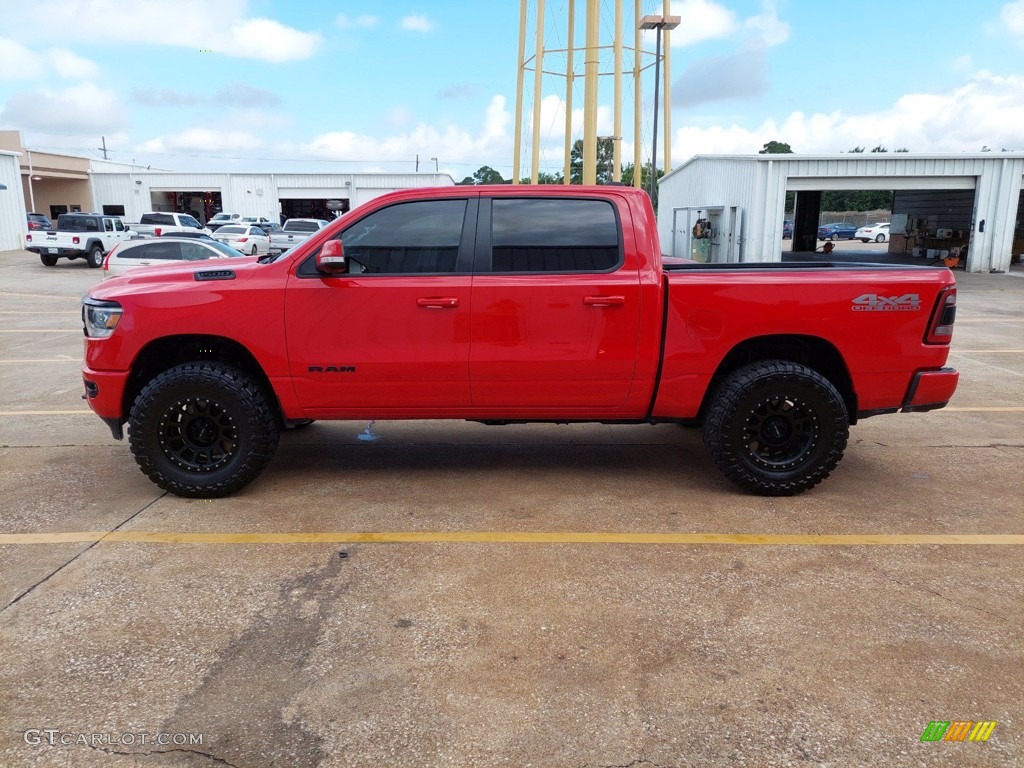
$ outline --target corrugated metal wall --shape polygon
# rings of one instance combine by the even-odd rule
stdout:
[[[98,211],[105,205],[124,205],[126,222],[138,222],[143,213],[153,210],[152,191],[200,191],[221,193],[223,210],[247,216],[265,216],[275,221],[280,212],[280,199],[289,199],[293,196],[350,199],[352,207],[390,191],[401,189],[453,185],[453,179],[447,174],[424,173],[416,174],[358,174],[188,173],[142,171],[113,173],[95,172],[91,174],[93,197]]]
[[[1012,254],[1013,233],[1024,172],[1024,153],[989,153],[959,156],[916,155],[895,153],[884,155],[804,156],[792,155],[697,156],[664,177],[659,184],[659,231],[665,251],[672,242],[673,209],[708,205],[741,206],[744,211],[742,261],[781,260],[781,234],[786,190],[831,190],[874,189],[909,190],[974,189],[974,223],[967,269],[977,272],[1008,270]],[[984,232],[978,225],[985,220]]]
[[[24,247],[24,235],[26,231],[26,207],[19,166],[19,155],[0,151],[0,183],[7,189],[0,189],[0,251],[18,250]]]

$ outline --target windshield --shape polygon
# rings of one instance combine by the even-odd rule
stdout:
[[[244,234],[246,231],[246,227],[236,226],[225,226],[220,228],[219,228],[215,234],[217,235],[234,234]]]
[[[232,218],[230,214],[222,213],[218,213],[210,220],[211,222],[226,221],[230,221]]]
[[[246,256],[243,253],[219,241],[203,241],[205,245],[216,250],[226,257],[235,257]]]
[[[317,232],[321,228],[318,222],[314,221],[288,220],[283,227],[283,231],[288,232],[302,232],[306,233]]]

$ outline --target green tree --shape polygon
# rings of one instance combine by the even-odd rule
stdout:
[[[626,186],[632,186],[634,182],[635,167],[631,162],[623,168],[621,179],[622,184]],[[641,165],[641,187],[645,190],[650,188],[650,164]],[[657,174],[658,179],[662,178],[666,172],[660,167]]]
[[[614,148],[613,139],[609,137],[597,137],[596,184],[606,184],[612,181],[613,171]],[[573,144],[570,155],[570,184],[583,184],[583,140],[576,140]]]
[[[871,150],[872,153],[885,153],[889,151],[882,145],[878,145]]]
[[[863,146],[857,146],[849,150],[849,153],[853,153],[857,154],[864,153],[865,149]]]
[[[553,174],[541,171],[538,174],[538,184],[545,185],[558,185],[563,184],[564,177],[561,171],[560,172]],[[527,185],[532,183],[530,177],[524,177],[520,179],[520,184]]]
[[[771,140],[763,145],[763,149],[759,151],[759,154],[788,154],[793,153],[791,146],[787,143]]]
[[[482,166],[471,176],[466,177],[458,184],[463,185],[504,184],[505,181],[501,174],[489,166]]]

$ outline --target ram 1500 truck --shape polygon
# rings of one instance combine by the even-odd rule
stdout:
[[[623,187],[482,186],[408,190],[381,196],[341,217],[300,246],[277,257],[137,270],[93,288],[83,301],[85,397],[119,440],[128,422],[130,448],[142,470],[159,486],[181,496],[214,497],[229,494],[250,483],[273,457],[281,428],[319,419],[463,419],[484,422],[672,422],[700,426],[712,460],[739,488],[765,495],[792,495],[813,487],[833,471],[846,449],[849,425],[871,415],[942,408],[954,393],[959,374],[946,366],[955,313],[956,291],[952,272],[943,268],[772,263],[715,264],[673,263],[661,256],[653,211],[645,192]]]
[[[43,266],[56,266],[59,258],[75,259],[84,258],[93,269],[102,266],[105,255],[119,244],[134,238],[136,233],[127,228],[119,217],[102,215],[94,213],[68,213],[59,215],[55,230],[30,232],[26,237],[26,249],[39,255]]]
[[[146,238],[158,237],[169,233],[180,232],[194,233],[199,232],[211,234],[210,230],[206,228],[195,218],[188,214],[164,212],[151,212],[143,214],[138,224],[132,224],[131,228],[141,237]]]

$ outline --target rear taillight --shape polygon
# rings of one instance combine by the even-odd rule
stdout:
[[[80,244],[80,237],[76,236],[73,236],[73,244]]]
[[[940,292],[930,321],[924,343],[933,344],[950,344],[955,320],[957,299],[955,287],[947,287]]]
[[[103,271],[105,272],[109,271],[110,260],[113,255],[118,249],[120,244],[116,244],[114,248],[107,253],[104,259],[103,266]]]
[[[157,227],[154,231],[155,232],[155,236],[159,237],[162,233],[162,228]]]
[[[247,242],[248,238],[243,236],[243,237],[238,238],[237,242]]]
[[[32,236],[31,234],[27,234],[26,237],[27,242],[31,242],[32,240]]]

